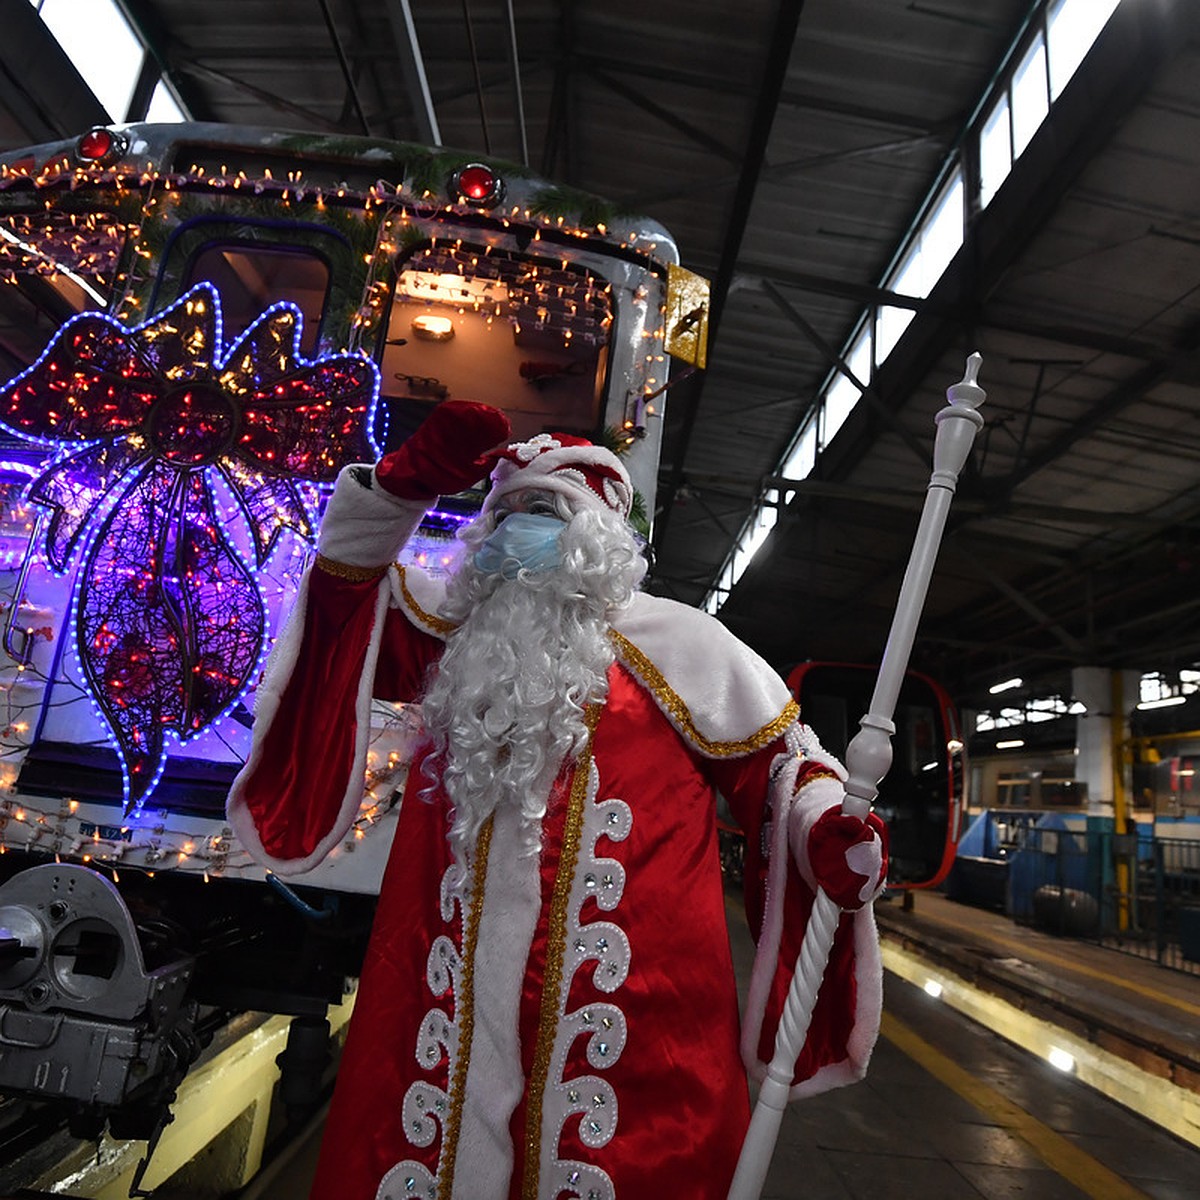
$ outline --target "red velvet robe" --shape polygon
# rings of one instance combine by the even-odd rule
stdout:
[[[755,969],[758,1012],[748,1014],[747,1056],[769,1062],[777,1019],[813,896],[793,864],[776,862],[769,896],[763,845],[787,846],[763,824],[794,797],[770,797],[769,768],[788,744],[796,752],[796,708],[778,678],[711,618],[669,602],[640,596],[634,614],[618,625],[607,700],[593,712],[590,747],[556,781],[543,825],[541,855],[520,859],[500,818],[483,836],[463,899],[447,895],[446,799],[417,795],[427,784],[418,761],[411,770],[312,1194],[315,1200],[391,1200],[411,1196],[480,1200],[663,1200],[724,1200],[750,1114],[717,844],[714,789],[720,789],[748,837],[747,898],[752,928],[770,933]],[[418,700],[426,671],[439,655],[446,628],[409,590],[420,581],[397,571],[386,581],[341,579],[329,563],[314,569],[257,722],[255,749],[233,792],[229,815],[239,835],[274,869],[305,868],[345,836],[363,766],[364,678],[383,699]],[[844,918],[796,1078],[796,1095],[859,1078],[875,1038],[881,987],[870,910]],[[804,762],[794,802],[834,803],[841,793],[829,766]],[[665,635],[679,627],[684,643],[655,653]],[[727,699],[743,714],[719,711]]]

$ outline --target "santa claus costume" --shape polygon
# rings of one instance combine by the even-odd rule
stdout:
[[[451,401],[378,467],[343,471],[322,526],[318,555],[258,694],[253,751],[230,796],[229,819],[246,846],[281,876],[310,868],[345,838],[361,803],[371,697],[427,703],[431,741],[411,768],[312,1193],[319,1200],[654,1200],[724,1198],[750,1115],[746,1071],[762,1074],[813,898],[812,830],[835,822],[842,771],[804,726],[781,677],[715,620],[696,610],[634,590],[639,570],[611,547],[598,560],[576,526],[618,527],[630,510],[630,480],[614,454],[565,435],[544,435],[482,458],[507,429],[493,409]],[[882,980],[870,904],[885,869],[878,826],[856,822],[833,837],[875,849],[868,877],[834,869],[823,878],[847,905],[792,1091],[798,1097],[861,1077],[877,1032]],[[464,658],[457,643],[486,609],[461,589],[393,561],[437,494],[461,490],[486,472],[494,480],[467,561],[477,589],[517,594],[575,570],[537,637],[513,658],[503,620]],[[744,1020],[739,1018],[717,846],[715,791],[724,795],[747,837],[747,912],[759,945]],[[550,561],[494,537],[529,494],[558,507],[560,535],[543,539],[536,515],[524,522]],[[548,690],[525,681],[562,672],[557,636],[588,645],[578,679]],[[592,582],[625,570],[624,584],[583,602]]]

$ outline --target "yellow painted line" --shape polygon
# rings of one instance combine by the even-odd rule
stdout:
[[[922,989],[932,982],[941,989],[940,1001],[1035,1057],[1048,1061],[1054,1051],[1066,1051],[1075,1061],[1074,1078],[1192,1145],[1200,1148],[1200,1092],[1190,1090],[1149,1072],[1080,1035],[1039,1018],[982,989],[948,969],[930,964],[886,939],[880,943],[884,969]]]
[[[1200,1018],[1200,1005],[1161,992],[1151,986],[1126,979],[1114,974],[1057,956],[1026,941],[1010,938],[989,929],[985,934],[987,942],[996,942],[1014,951],[1018,957],[1036,957],[1051,963],[1058,969],[1101,980],[1162,1004],[1174,1007],[1194,1017]],[[931,923],[942,924],[981,937],[979,929],[967,922],[960,922],[940,915],[928,917]],[[885,927],[884,934],[893,932]]]
[[[171,1108],[173,1120],[166,1128],[146,1171],[141,1187],[152,1191],[198,1157],[230,1128],[236,1132],[239,1144],[208,1160],[208,1169],[220,1172],[226,1163],[236,1164],[238,1187],[247,1184],[261,1164],[273,1094],[280,1072],[275,1058],[285,1049],[291,1020],[289,1016],[263,1014],[260,1021],[243,1035],[221,1045],[222,1033],[214,1039],[211,1057],[203,1058],[183,1079]],[[143,1141],[116,1140],[106,1133],[99,1143],[81,1142],[31,1184],[39,1195],[64,1193],[100,1200],[128,1200],[132,1180],[148,1145]],[[327,1014],[333,1033],[346,1023],[353,1009],[353,996],[329,1008]],[[251,1113],[247,1126],[238,1126],[238,1117]]]
[[[990,1120],[1024,1142],[1052,1170],[1094,1200],[1148,1200],[1148,1196],[993,1088],[979,1080],[892,1015],[884,1012],[881,1029],[884,1037],[929,1073],[975,1107]]]

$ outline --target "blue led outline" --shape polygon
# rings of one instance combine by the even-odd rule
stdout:
[[[81,550],[89,550],[95,536],[84,534],[97,519],[106,519],[112,509],[114,492],[118,499],[130,490],[123,484],[127,477],[135,475],[148,456],[143,455],[132,459],[99,494],[93,512],[83,519],[69,541],[63,565],[60,569],[45,547],[42,556],[53,577],[64,579],[72,572],[72,563],[85,557]],[[104,450],[126,439],[112,439],[99,442],[91,442],[70,448],[55,458],[25,489],[24,500],[51,514],[46,533],[46,546],[52,530],[65,510],[60,505],[44,502],[34,494],[37,486],[63,468],[68,462],[94,450]],[[96,513],[102,513],[104,518],[97,518]]]
[[[38,468],[28,464],[8,460],[0,461],[0,474],[7,472],[17,475],[26,475],[30,480],[34,480],[42,473]]]
[[[219,293],[209,281],[200,281],[173,304],[134,326],[127,326],[110,315],[89,310],[69,318],[56,330],[42,353],[30,366],[0,387],[5,392],[16,389],[39,368],[70,330],[86,321],[101,322],[128,339],[152,326],[164,323],[171,315],[201,294],[211,302],[214,346],[208,369],[214,381],[257,329],[281,310],[293,313],[291,368],[281,379],[305,369],[347,360],[366,365],[370,376],[369,400],[364,422],[365,442],[376,460],[382,455],[373,433],[381,388],[381,374],[374,360],[361,351],[341,351],[307,360],[299,351],[304,315],[294,303],[284,300],[268,306],[222,354],[223,320]],[[88,686],[80,688],[101,727],[107,730],[121,769],[125,819],[139,819],[167,769],[171,741],[180,746],[218,726],[244,699],[253,686],[271,650],[269,606],[257,579],[278,548],[281,525],[270,540],[261,567],[246,566],[256,585],[263,618],[263,631],[258,658],[233,700],[205,726],[186,735],[166,727],[159,764],[140,796],[131,805],[131,784],[128,767],[110,722]],[[40,554],[52,576],[65,579],[71,572],[71,561],[78,560],[76,571],[84,570],[92,560],[96,542],[119,502],[135,488],[142,474],[136,461],[102,497],[102,506],[80,528],[90,530],[69,555],[67,568],[59,572],[45,552]],[[62,508],[41,504],[27,496],[33,485],[56,467],[83,450],[128,439],[129,434],[72,441],[19,431],[0,418],[0,426],[27,443],[56,448],[59,452],[26,490],[26,500],[43,511]],[[69,605],[67,637],[59,643],[63,649],[69,640],[78,655],[80,590],[77,582],[71,586],[76,601]],[[295,477],[281,476],[292,488],[315,530],[317,519],[296,486]],[[210,473],[217,469],[214,463],[200,468],[207,496],[217,511]],[[254,518],[241,502],[236,487],[221,473],[248,521]],[[319,493],[333,485],[304,480]],[[86,685],[90,675],[82,660],[79,665]],[[171,468],[180,474],[191,473],[195,468]],[[242,558],[235,545],[230,545],[236,557]],[[53,688],[58,669],[47,685]],[[301,541],[311,541],[293,529]]]
[[[75,649],[84,682],[83,691],[103,727],[109,731],[109,742],[116,741],[115,749],[122,776],[123,807],[126,817],[130,816],[132,783],[123,750],[123,744],[104,708],[97,699],[91,687],[92,673],[87,664],[87,660],[80,652],[81,631],[79,621],[88,584],[86,580],[73,588],[75,601],[71,608],[71,642]],[[81,569],[93,565],[96,544],[110,527],[112,518],[120,505],[115,503],[107,507],[103,520],[96,522],[96,526],[88,541],[87,554],[81,561]],[[133,804],[133,815],[140,814],[150,792],[160,779],[165,768],[167,739],[171,726],[162,731],[162,746],[157,767],[151,777],[151,783]],[[121,499],[126,498],[154,474],[160,462],[150,459],[133,472],[130,483],[122,492]]]
[[[219,505],[223,510],[234,509],[250,527],[249,540],[253,555],[253,563],[235,546],[240,557],[257,572],[262,571],[276,552],[285,531],[290,531],[301,540],[310,544],[314,541],[317,525],[290,478],[277,477],[278,481],[287,485],[288,499],[295,511],[307,524],[307,529],[302,529],[290,521],[276,523],[267,541],[261,545],[255,531],[259,525],[241,498],[241,490],[220,461],[209,466],[208,484],[213,494],[218,481],[229,495],[229,503]],[[259,472],[265,480],[272,478]]]
[[[258,557],[259,545],[252,528],[248,532],[251,557],[231,538],[230,543],[240,560],[257,575],[265,571],[271,559],[279,549],[279,544],[286,531],[308,546],[314,541],[317,524],[296,488],[291,487],[291,498],[297,511],[308,524],[309,532],[305,533],[289,522],[278,525],[267,543],[260,562]],[[226,522],[241,520],[250,525],[254,524],[240,500],[237,489],[218,462],[210,465],[209,481],[211,494],[220,518]],[[279,477],[280,482],[292,482]]]
[[[377,460],[381,455],[381,450],[374,438],[373,427],[376,417],[381,387],[381,375],[378,365],[363,351],[341,351],[307,360],[299,351],[303,327],[303,313],[292,301],[282,300],[267,307],[238,337],[213,367],[214,375],[224,371],[244,342],[248,341],[261,325],[268,323],[275,313],[285,310],[290,311],[294,318],[292,329],[291,369],[279,378],[287,378],[297,373],[296,368],[309,369],[345,361],[366,366],[371,377],[370,400],[364,422],[365,435],[368,447]],[[207,289],[219,307],[219,295],[210,283],[202,282],[190,290],[181,301],[201,289]]]

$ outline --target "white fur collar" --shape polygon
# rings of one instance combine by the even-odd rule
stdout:
[[[705,757],[737,757],[752,753],[776,739],[798,716],[798,709],[781,676],[710,615],[671,600],[640,593],[611,623],[617,657],[646,688],[677,731]],[[452,627],[438,614],[445,592],[444,580],[413,567],[399,568],[392,576],[393,599],[416,626],[443,639]]]

